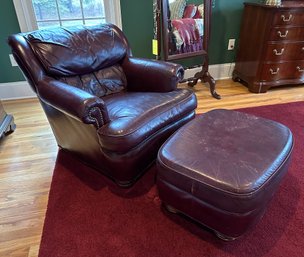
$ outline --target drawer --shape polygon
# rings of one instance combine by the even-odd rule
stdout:
[[[302,60],[304,60],[304,42],[297,42],[295,43],[291,42],[289,43],[275,43],[271,44],[271,43],[267,45],[265,57],[265,61],[275,61],[273,62],[281,61]]]
[[[299,41],[303,40],[304,36],[304,27],[288,27],[284,28],[272,28],[268,39],[272,41],[279,41],[288,40]]]
[[[273,21],[273,25],[276,26],[286,25],[301,26],[304,24],[304,16],[302,12],[298,12],[293,10],[285,11],[279,11],[275,13]]]
[[[263,67],[262,73],[261,80],[266,81],[272,81],[290,79],[303,79],[304,81],[304,61],[294,61],[292,62],[287,62],[268,64],[264,64]]]

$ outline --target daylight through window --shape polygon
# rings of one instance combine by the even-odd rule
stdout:
[[[104,3],[103,0],[32,0],[33,7],[37,23],[39,29],[48,27],[59,26],[67,26],[84,24],[87,25],[92,25],[106,22],[104,7]]]

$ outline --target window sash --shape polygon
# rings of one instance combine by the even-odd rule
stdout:
[[[16,12],[20,27],[21,32],[25,32],[30,31],[37,30],[38,28],[37,22],[49,22],[45,20],[42,21],[36,20],[36,18],[31,0],[13,0]],[[112,23],[116,25],[122,29],[121,15],[120,6],[120,0],[104,0],[104,5],[105,15],[106,21]],[[86,18],[83,17],[75,20],[90,20],[103,19],[98,17]],[[70,21],[75,19],[63,19],[54,21],[61,23],[61,21]]]

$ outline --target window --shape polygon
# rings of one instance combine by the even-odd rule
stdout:
[[[21,31],[24,32],[39,29],[57,26],[67,26],[83,24],[88,25],[92,25],[106,22],[110,22],[115,24],[121,28],[120,0],[14,0],[14,3]]]

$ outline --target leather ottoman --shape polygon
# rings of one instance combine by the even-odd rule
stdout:
[[[182,213],[211,229],[223,240],[232,240],[242,235],[260,219],[264,213],[268,203],[272,198],[288,168],[293,145],[293,139],[291,131],[285,126],[276,122],[240,112],[225,110],[214,110],[197,117],[180,129],[167,140],[159,151],[157,163],[158,168],[157,183],[160,198],[169,211]]]

